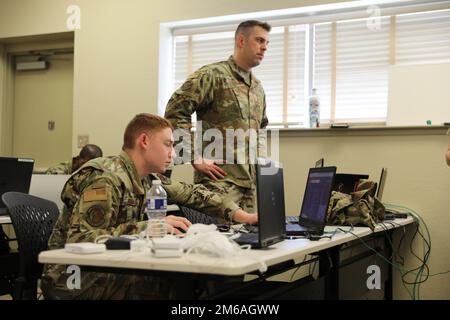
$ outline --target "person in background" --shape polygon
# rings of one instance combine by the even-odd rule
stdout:
[[[63,162],[59,163],[59,164],[49,168],[46,170],[45,174],[71,174],[81,167],[84,164],[88,161],[103,156],[103,152],[99,146],[92,144],[86,144],[81,150],[78,156],[74,157],[70,160]]]

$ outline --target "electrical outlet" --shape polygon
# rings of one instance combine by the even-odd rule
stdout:
[[[55,128],[55,121],[51,120],[49,121],[48,122],[48,129],[49,131],[53,131]]]
[[[83,147],[87,144],[89,143],[89,135],[78,135],[78,148],[82,148]]]

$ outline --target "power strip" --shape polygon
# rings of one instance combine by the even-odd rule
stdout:
[[[151,247],[156,250],[163,249],[173,250],[177,250],[182,248],[182,239],[172,236],[168,235],[161,238],[152,238],[150,242],[151,243]]]
[[[65,244],[65,251],[68,252],[78,254],[86,254],[101,253],[106,251],[106,246],[103,244],[99,244],[87,242],[82,242],[80,243],[71,243]]]
[[[179,257],[183,256],[183,249],[152,249],[152,253],[154,257],[159,258],[172,258]]]

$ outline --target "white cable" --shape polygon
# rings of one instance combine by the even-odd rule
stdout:
[[[226,259],[242,257],[240,258],[255,260],[259,265],[259,271],[263,272],[267,271],[267,266],[263,260],[253,254],[250,250],[250,245],[239,246],[236,242],[222,234],[218,231],[216,225],[212,225],[194,224],[189,228],[183,241],[183,247],[186,251],[186,257],[190,256],[194,253],[204,254],[209,256]]]
[[[100,235],[95,238],[94,243],[104,243],[109,239],[113,237],[112,235]]]

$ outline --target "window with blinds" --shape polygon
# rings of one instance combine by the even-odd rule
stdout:
[[[320,113],[321,123],[345,122],[354,123],[385,123],[387,113],[388,79],[389,66],[396,63],[411,64],[450,61],[450,10],[436,10],[432,11],[383,16],[377,17],[376,26],[369,24],[367,18],[349,19],[344,20],[334,17],[328,21],[306,24],[293,23],[293,20],[286,20],[285,26],[278,20],[276,26],[272,28],[268,49],[261,65],[253,69],[254,74],[262,83],[266,94],[267,114],[271,126],[308,126],[308,98],[310,90],[315,87],[320,100]],[[234,25],[217,31],[216,25],[209,33],[204,27],[197,33],[190,31],[184,34],[178,29],[173,38],[174,49],[173,62],[173,85],[176,90],[191,73],[204,65],[227,59],[232,54],[234,46]]]
[[[441,10],[441,11],[405,14],[396,16],[396,63],[414,64],[431,62],[450,61],[450,10]]]
[[[305,26],[291,26],[289,27],[275,27],[271,29],[269,47],[262,64],[252,70],[257,78],[262,82],[266,95],[267,115],[270,120],[271,125],[278,125],[297,124],[301,122],[304,116],[305,108],[305,92],[304,88],[305,66]],[[201,34],[175,36],[174,40],[173,81],[175,89],[181,86],[190,73],[207,64],[225,60],[233,53],[234,47],[234,29],[233,31],[205,33]]]
[[[321,100],[321,122],[380,122],[385,120],[387,111],[388,69],[389,65],[390,41],[389,35],[390,29],[390,17],[379,18],[379,24],[375,29],[367,24],[367,19],[341,21],[317,25],[315,35],[315,57],[314,70],[315,80],[314,85]]]

